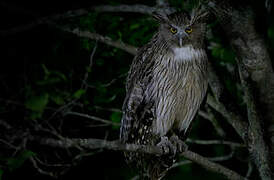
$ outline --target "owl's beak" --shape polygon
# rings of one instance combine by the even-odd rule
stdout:
[[[186,33],[181,31],[181,32],[178,33],[178,39],[179,47],[182,47],[183,45],[183,38],[186,38],[184,37],[188,35]]]
[[[182,41],[183,41],[181,36],[180,38],[179,36],[179,47],[182,47]]]
[[[177,34],[178,36],[177,35],[179,47],[183,47],[184,40],[185,41],[188,37],[189,35],[184,31],[181,31]]]

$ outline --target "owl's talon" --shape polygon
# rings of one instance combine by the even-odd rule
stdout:
[[[171,142],[177,149],[178,150],[177,153],[180,153],[188,150],[188,148],[187,144],[186,144],[180,139],[179,138],[177,135],[174,135],[170,137],[170,140]]]
[[[164,136],[162,138],[161,136],[161,141],[156,145],[162,148],[163,154],[172,154],[170,155],[175,156],[177,151],[177,147],[175,146],[174,145],[168,138],[169,137]]]

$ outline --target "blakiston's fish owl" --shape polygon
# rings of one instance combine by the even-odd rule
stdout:
[[[189,14],[185,12],[178,12],[168,15],[161,13],[155,13],[154,16],[160,25],[158,31],[149,42],[144,47],[140,48],[132,63],[127,80],[126,87],[127,94],[124,102],[123,109],[122,125],[120,132],[120,138],[123,143],[128,143],[146,145],[157,145],[163,148],[167,147],[172,149],[173,155],[163,155],[161,156],[132,152],[125,153],[128,162],[136,166],[141,170],[141,174],[149,177],[149,179],[159,179],[164,176],[168,168],[172,165],[176,152],[182,150],[182,143],[193,119],[198,110],[207,90],[207,58],[203,43],[205,32],[205,13],[197,8]]]

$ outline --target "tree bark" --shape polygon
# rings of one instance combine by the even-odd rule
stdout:
[[[267,147],[258,146],[256,151],[265,151],[264,157],[255,157],[258,158],[266,158],[260,162],[256,162],[259,169],[260,163],[267,163],[272,172],[274,172],[273,162],[274,156],[274,117],[273,113],[274,101],[274,74],[271,60],[264,41],[256,31],[255,29],[254,14],[251,7],[248,7],[244,9],[237,9],[229,4],[225,3],[218,4],[213,1],[208,4],[210,8],[218,18],[229,39],[231,44],[237,55],[238,62],[244,67],[239,70],[246,79],[251,79],[248,81],[248,85],[252,90],[252,94],[249,94],[253,104],[256,104],[256,108],[249,102],[246,101],[248,110],[249,128],[248,137],[256,147],[254,140],[259,137],[253,137],[256,136],[261,136],[257,142],[258,143],[262,143],[264,134],[268,137],[265,142],[269,142]],[[262,179],[274,179],[273,175],[264,175],[265,173],[260,171]],[[252,155],[258,156],[260,155],[256,153]],[[269,148],[271,153],[267,153]],[[261,124],[265,126],[260,128]],[[242,72],[244,68],[246,72]]]

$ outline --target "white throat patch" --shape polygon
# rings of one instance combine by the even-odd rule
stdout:
[[[174,58],[175,60],[182,61],[189,61],[200,58],[201,57],[205,55],[205,51],[202,49],[194,49],[193,46],[183,46],[185,47],[177,48],[173,48]]]

